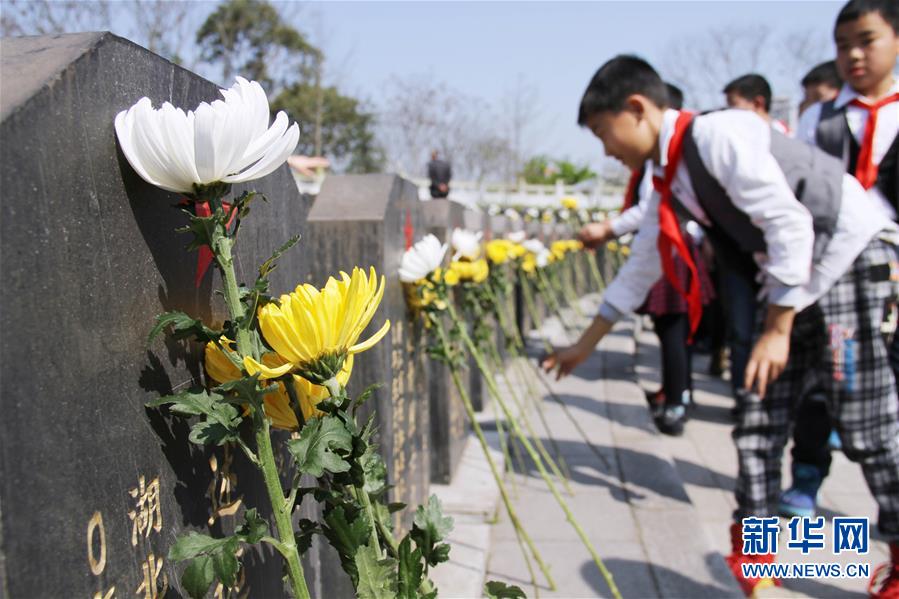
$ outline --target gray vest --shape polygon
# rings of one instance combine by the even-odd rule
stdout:
[[[841,205],[843,168],[839,161],[819,149],[785,136],[772,130],[770,151],[783,172],[795,196],[812,213],[815,238],[813,255],[815,261],[819,260],[834,231]],[[762,230],[752,223],[747,215],[736,207],[720,184],[710,173],[702,161],[693,135],[692,122],[684,137],[682,158],[687,169],[698,201],[712,225],[705,229],[719,256],[731,268],[752,272],[758,269],[751,257],[754,252],[768,253]]]
[[[855,173],[858,156],[860,148],[846,121],[844,109],[836,109],[834,100],[821,104],[821,113],[816,130],[816,144],[824,151],[842,161],[845,170],[851,174]],[[877,187],[894,207],[899,208],[899,136],[897,136],[882,159],[878,167]]]

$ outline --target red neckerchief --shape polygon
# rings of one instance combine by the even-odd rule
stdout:
[[[643,169],[636,169],[632,171],[625,193],[622,209],[622,212],[627,210],[635,204],[638,198],[636,198],[639,184],[643,174]]]
[[[681,157],[683,139],[687,129],[694,116],[691,112],[681,111],[676,120],[673,134],[668,145],[667,160],[663,178],[653,177],[653,184],[660,197],[658,212],[659,220],[659,228],[658,245],[664,274],[677,291],[685,298],[688,304],[688,313],[690,328],[689,340],[691,341],[700,321],[702,313],[702,305],[698,271],[691,253],[687,247],[677,218],[673,208],[671,186]],[[672,249],[676,249],[687,266],[690,273],[689,289],[685,291],[681,282],[676,275]]]
[[[866,190],[874,186],[878,175],[878,166],[873,163],[873,144],[876,127],[878,112],[880,108],[891,103],[899,101],[899,93],[895,93],[872,104],[867,102],[861,98],[856,98],[850,102],[851,105],[859,107],[868,111],[868,116],[858,157],[856,167],[855,176]]]

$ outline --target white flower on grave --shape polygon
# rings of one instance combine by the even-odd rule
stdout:
[[[583,222],[588,222],[590,219],[590,214],[588,210],[582,208],[578,212],[579,219]]]
[[[559,220],[566,221],[567,221],[570,216],[570,212],[568,209],[562,208],[564,209],[559,210],[558,215]]]
[[[527,238],[527,233],[522,230],[514,231],[507,234],[506,237],[508,240],[514,243],[521,243]]]
[[[451,243],[455,253],[452,260],[459,260],[461,257],[469,260],[474,260],[478,258],[481,252],[480,241],[482,236],[482,232],[475,232],[459,228],[453,230],[451,237]]]
[[[535,255],[539,255],[543,252],[547,251],[545,246],[539,239],[534,238],[526,240],[521,245],[529,252]]]
[[[499,205],[495,204],[491,204],[490,206],[489,204],[487,211],[488,215],[493,216],[499,215],[502,211],[501,207]]]
[[[508,208],[504,211],[504,215],[511,220],[516,221],[521,219],[521,215],[514,208]]]
[[[422,279],[441,266],[448,247],[446,243],[442,245],[434,234],[429,234],[416,243],[403,254],[399,270],[399,279],[405,283],[413,283]]]
[[[278,112],[273,124],[269,127],[270,111],[266,95],[259,83],[238,77],[236,84],[229,89],[220,91],[224,99],[201,103],[194,111],[184,111],[165,101],[160,109],[154,109],[150,100],[144,97],[129,109],[118,114],[115,120],[115,128],[123,153],[134,170],[147,182],[172,192],[194,194],[198,188],[213,184],[227,184],[245,182],[266,176],[283,164],[295,149],[299,139],[299,126],[295,123],[289,126],[287,113]]]
[[[526,214],[532,218],[536,219],[540,217],[540,210],[535,207],[531,207],[527,209]]]

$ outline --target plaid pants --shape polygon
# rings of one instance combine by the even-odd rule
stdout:
[[[889,539],[899,540],[899,404],[895,382],[888,358],[888,347],[881,330],[887,305],[896,299],[896,283],[892,281],[899,273],[897,248],[879,239],[871,241],[853,265],[817,303],[796,315],[790,341],[790,355],[785,370],[768,389],[763,401],[754,393],[742,392],[740,416],[732,435],[738,452],[739,468],[736,486],[737,509],[734,518],[775,515],[781,489],[781,460],[800,397],[816,386],[826,391],[828,408],[843,444],[843,450],[849,459],[860,464],[868,486],[879,507],[879,530]]]

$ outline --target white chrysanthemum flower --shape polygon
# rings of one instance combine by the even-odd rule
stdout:
[[[446,243],[442,245],[434,234],[429,234],[416,243],[403,254],[399,271],[400,280],[409,284],[423,279],[436,269],[441,266],[448,247]]]
[[[567,221],[570,216],[570,211],[567,209],[562,208],[564,209],[559,210],[558,215],[559,220],[566,221]]]
[[[536,254],[536,265],[540,268],[545,268],[549,263],[551,252],[545,248]]]
[[[459,228],[455,228],[452,233],[451,240],[452,247],[456,251],[452,259],[457,260],[462,257],[472,260],[478,259],[481,250],[480,243],[482,232],[475,232]]]
[[[521,215],[514,208],[508,208],[504,211],[504,215],[511,220],[516,221],[521,219]]]
[[[588,210],[582,208],[578,212],[579,219],[583,222],[588,222],[590,219],[590,215]]]
[[[527,234],[523,229],[518,231],[514,231],[507,234],[506,237],[508,240],[514,243],[521,243],[527,238]]]
[[[523,242],[522,245],[527,251],[533,254],[538,255],[545,251],[546,251],[546,247],[540,240],[535,238],[531,238]]]
[[[220,182],[229,184],[249,181],[266,176],[282,165],[295,149],[299,138],[299,126],[295,123],[289,126],[287,114],[281,111],[269,127],[270,110],[266,94],[258,83],[238,77],[235,85],[226,90],[220,90],[224,99],[209,103],[203,102],[193,111],[184,112],[166,101],[159,110],[153,109],[151,101],[144,96],[132,107],[116,116],[115,127],[121,148],[130,165],[147,182],[172,192],[190,194],[198,187]]]
[[[493,216],[499,215],[502,211],[502,209],[499,205],[495,204],[491,204],[490,206],[489,204],[487,211],[488,215]]]
[[[531,207],[527,209],[526,214],[531,217],[534,218],[539,218],[540,216],[540,210],[535,207]]]

